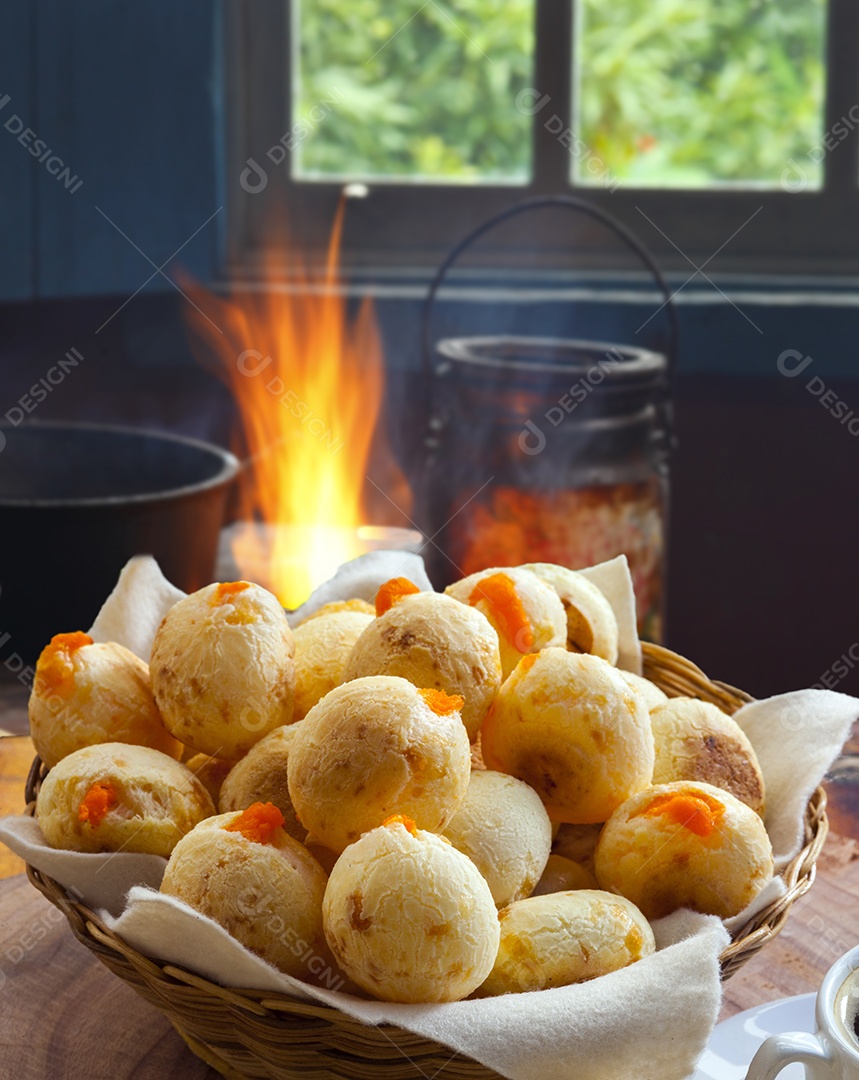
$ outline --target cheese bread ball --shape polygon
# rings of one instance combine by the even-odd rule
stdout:
[[[342,612],[351,612],[368,614],[372,616],[376,613],[373,605],[367,601],[359,598],[354,598],[345,600],[328,602],[315,611],[300,620],[297,625],[303,625],[310,621],[319,617]]]
[[[401,812],[414,819],[419,828],[442,832],[465,796],[470,774],[470,743],[459,712],[463,700],[436,690],[419,689],[399,677],[377,676],[354,680],[334,689],[312,709],[298,727],[289,755],[288,766],[289,792],[298,817],[317,842],[338,853],[393,814]]]
[[[521,900],[500,912],[501,932],[498,954],[491,972],[479,991],[480,996],[533,991],[578,983],[618,970],[655,953],[653,932],[644,916],[634,905],[622,897],[598,890],[578,890],[550,894]]]
[[[646,702],[649,711],[670,700],[666,694],[654,683],[650,680],[631,672],[620,670],[621,675],[627,683],[641,692]]]
[[[491,771],[473,771],[466,794],[459,808],[444,830],[444,835],[460,851],[472,860],[489,885],[496,906],[503,907],[530,894],[544,870],[551,848],[551,823],[537,793],[525,783],[511,776]]]
[[[156,750],[119,743],[105,743],[81,749],[65,757],[49,772],[40,789],[36,804],[36,819],[47,841],[52,847],[90,853],[123,851],[169,856],[178,841],[198,824],[215,813],[214,805],[203,784],[181,763]]]
[[[593,871],[594,863],[594,856],[602,827],[602,823],[581,825],[561,823],[553,841],[552,852],[582,865],[589,871]]]
[[[321,911],[327,875],[304,847],[282,829],[280,812],[270,804],[257,803],[241,812],[223,814],[204,821],[177,845],[167,865],[160,892],[176,897],[214,921],[256,955],[289,975],[311,982],[322,981],[333,969],[323,935]]]
[[[482,748],[480,735],[479,733],[471,748],[471,767],[472,771],[476,770],[483,771],[486,767],[482,754]]]
[[[629,799],[604,825],[595,856],[596,875],[601,887],[617,892],[634,902],[649,919],[657,919],[683,907],[726,919],[741,912],[770,880],[774,871],[770,841],[760,817],[731,794],[707,784],[682,781],[656,786]]]
[[[325,937],[339,965],[362,989],[382,1000],[406,1003],[445,1002],[463,999],[483,982],[493,965],[499,942],[499,918],[488,886],[472,862],[441,837],[419,829],[407,818],[397,817],[366,834],[343,853],[331,872],[323,903]]]
[[[352,610],[341,610],[323,615],[318,614],[300,625],[294,630],[295,698],[293,721],[301,720],[313,706],[332,689],[345,680],[347,663],[354,646],[368,626],[374,622],[374,616],[365,612]]]
[[[542,876],[530,896],[536,896],[582,889],[599,889],[598,883],[593,873],[582,865],[567,858],[556,854],[550,854]]]
[[[476,738],[483,720],[502,683],[498,634],[481,612],[443,594],[420,592],[404,596],[365,628],[355,645],[346,668],[345,680],[375,675],[399,676],[420,687],[437,689],[463,696],[462,719],[471,740]]]
[[[236,582],[210,585],[178,601],[166,614],[156,634],[149,662],[154,696],[168,729],[185,744],[200,752],[235,762],[273,728],[292,722],[294,690],[293,637],[283,610],[275,596],[258,585]]]
[[[683,780],[703,781],[730,792],[762,816],[765,804],[764,779],[754,750],[746,735],[735,721],[713,704],[687,697],[677,697],[651,711],[651,721],[655,746],[654,784]]]
[[[556,591],[563,605],[567,621],[567,647],[570,651],[597,655],[613,665],[617,663],[618,653],[618,624],[613,608],[598,587],[580,573],[557,564],[534,563],[524,565],[524,569],[529,570]]]
[[[277,728],[255,745],[244,758],[234,765],[222,785],[219,800],[220,813],[244,810],[255,802],[273,803],[284,817],[283,828],[288,834],[301,843],[305,840],[307,831],[298,819],[289,794],[287,774],[288,758],[299,725],[292,725]]]
[[[214,806],[218,805],[221,790],[223,783],[233,766],[233,763],[217,758],[203,754],[195,754],[185,762],[187,769],[201,781],[212,799]]]
[[[42,652],[37,662],[29,705],[30,732],[38,754],[47,766],[52,767],[69,754],[83,747],[100,743],[120,742],[151,747],[177,759],[181,756],[182,746],[165,727],[152,694],[148,666],[127,648],[115,643],[94,643],[89,634],[77,633],[55,635]]]
[[[654,759],[653,739],[647,709],[639,692],[631,688],[610,664],[598,657],[552,648],[524,658],[504,684],[482,728],[482,753],[488,768],[510,773],[531,785],[541,797],[553,821],[585,824],[603,822],[626,798],[650,785]]]
[[[475,573],[447,587],[445,593],[464,604],[477,608],[490,622],[498,634],[503,678],[507,678],[523,655],[537,652],[548,647],[565,645],[567,635],[567,623],[563,607],[556,592],[528,570],[518,567],[489,569]]]

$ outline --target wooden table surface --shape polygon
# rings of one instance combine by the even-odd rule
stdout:
[[[74,938],[63,917],[20,874],[22,863],[0,846],[0,900],[0,1077],[20,1080],[216,1080],[217,1074],[192,1054],[160,1013],[133,993]],[[819,860],[817,879],[810,892],[793,906],[786,928],[725,984],[722,1018],[762,1003],[817,990],[823,974],[840,954],[859,943],[859,785],[829,784],[830,819],[833,830]],[[34,753],[29,737],[0,738],[0,814],[23,810],[23,786]]]

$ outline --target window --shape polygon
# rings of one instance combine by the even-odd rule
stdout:
[[[453,6],[433,0],[293,0],[292,88],[293,126],[300,125],[291,169],[294,180],[363,179],[384,181],[527,184],[531,169],[530,116],[513,106],[517,93],[533,79],[533,0],[481,0],[469,3],[463,15]]]
[[[699,188],[729,186],[779,190],[787,161],[803,161],[808,190],[820,189],[823,172],[819,156],[807,157],[808,148],[819,145],[824,133],[825,46],[825,0],[662,0],[657,4],[635,0],[584,0],[577,10],[574,110],[583,142],[620,182],[639,188]],[[573,160],[572,178],[578,184],[599,184],[583,154]]]
[[[526,195],[578,191],[634,229],[668,268],[688,268],[718,254],[719,270],[810,273],[859,270],[859,222],[855,213],[859,163],[859,5],[847,0],[574,0],[244,0],[234,0],[226,24],[230,117],[228,181],[232,256],[247,264],[263,244],[273,203],[285,200],[292,225],[330,222],[345,183],[359,181],[366,195],[351,207],[343,252],[351,267],[430,267],[475,224]],[[597,227],[584,223],[576,233],[560,229],[554,215],[534,215],[504,229],[503,246],[513,263],[517,246],[539,247],[546,265],[570,266],[570,237],[576,235],[592,268],[621,266]]]

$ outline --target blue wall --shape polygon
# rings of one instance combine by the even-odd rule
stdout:
[[[143,5],[104,0],[33,0],[6,5],[0,45],[0,100],[10,95],[0,114],[0,297],[4,300],[100,294],[132,294],[219,206],[216,161],[216,133],[221,130],[215,32],[219,6],[211,0],[149,0]],[[199,275],[210,276],[216,268],[221,211],[181,252],[182,263]],[[100,209],[142,250],[144,256],[99,213]],[[46,149],[35,157],[21,139],[37,150],[36,138],[43,140]],[[158,274],[146,288],[171,288]],[[63,179],[58,157],[70,170]],[[41,161],[49,146],[54,155]]]

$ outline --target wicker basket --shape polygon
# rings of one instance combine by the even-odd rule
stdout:
[[[69,896],[58,883],[28,865],[29,880],[66,916],[76,937],[111,970],[168,1017],[193,1052],[230,1080],[312,1080],[378,1078],[401,1080],[435,1076],[443,1071],[445,1080],[489,1080],[498,1074],[442,1045],[392,1026],[369,1027],[330,1007],[306,1003],[284,995],[224,988],[186,971],[143,957],[107,928],[95,913]],[[721,957],[722,979],[726,979],[782,929],[793,902],[807,891],[814,880],[815,864],[827,834],[826,793],[819,787],[806,807],[804,847],[783,873],[787,892],[737,930]],[[730,714],[751,699],[741,691],[708,679],[695,665],[663,647],[644,644],[644,673],[670,696],[687,695],[711,701]],[[35,797],[46,771],[37,757],[27,782],[28,811],[33,813]]]

